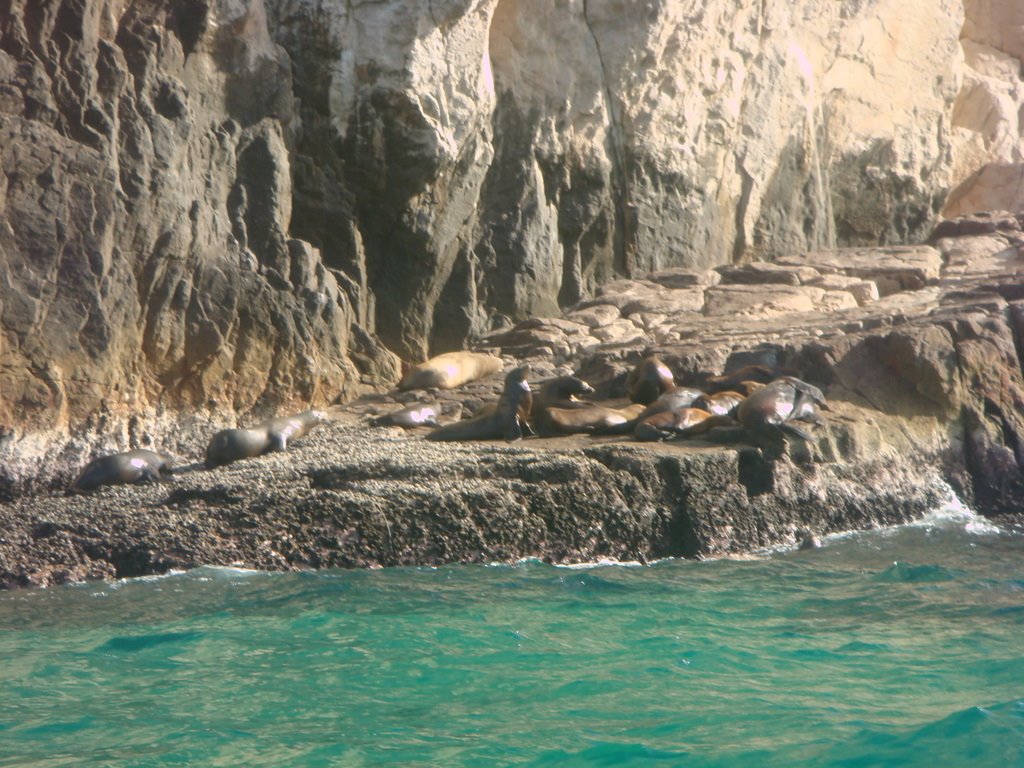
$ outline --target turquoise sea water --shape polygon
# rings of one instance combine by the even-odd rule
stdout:
[[[943,513],[918,525],[830,539],[822,551],[780,551],[749,559],[562,568],[531,562],[509,566],[276,574],[207,569],[159,578],[0,594],[0,766],[470,766],[503,765],[558,766],[1024,766],[1024,534],[1002,531],[961,513]]]

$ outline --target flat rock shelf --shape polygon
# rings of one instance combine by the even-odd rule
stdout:
[[[647,352],[656,351],[682,385],[698,384],[708,375],[754,363],[792,370],[824,391],[830,406],[809,440],[789,439],[785,455],[773,461],[753,445],[692,440],[661,443],[590,437],[435,443],[422,439],[427,429],[369,428],[370,418],[415,402],[438,401],[447,421],[498,397],[504,375],[499,372],[453,391],[378,391],[330,408],[331,419],[285,451],[206,471],[200,465],[206,442],[230,417],[216,411],[133,414],[64,440],[40,435],[0,439],[9,484],[0,509],[0,584],[12,587],[159,573],[203,565],[288,569],[512,561],[531,556],[554,562],[720,556],[793,543],[798,527],[809,527],[819,534],[907,522],[955,495],[988,516],[1018,515],[1024,507],[1024,279],[1020,216],[985,214],[942,223],[930,245],[810,253],[769,264],[734,265],[707,271],[670,270],[608,284],[558,317],[535,317],[479,338],[473,348],[502,356],[506,368],[529,361],[532,382],[573,371],[596,387],[595,399],[622,402],[626,374]],[[91,495],[65,496],[62,490],[91,456],[126,447],[153,447],[176,456],[180,469],[169,483],[104,488]]]

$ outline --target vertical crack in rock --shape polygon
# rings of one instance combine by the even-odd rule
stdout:
[[[624,143],[618,110],[609,83],[609,76],[599,40],[590,21],[588,6],[588,0],[583,0],[582,6],[584,22],[593,41],[602,73],[601,80],[608,109],[610,157],[612,164],[612,181],[614,186],[613,193],[616,215],[616,229],[614,240],[616,267],[629,278],[635,276],[636,258],[636,210],[632,204],[628,170],[626,166]]]

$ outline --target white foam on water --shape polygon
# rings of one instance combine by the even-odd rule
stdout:
[[[961,528],[968,533],[982,535],[989,535],[1002,532],[1001,528],[980,515],[965,504],[958,498],[951,488],[947,485],[946,490],[948,494],[947,499],[935,509],[927,513],[921,518],[906,524],[910,527],[943,528]]]

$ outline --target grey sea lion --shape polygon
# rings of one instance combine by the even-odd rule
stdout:
[[[271,418],[251,428],[238,428],[221,430],[212,437],[207,447],[205,465],[208,470],[246,458],[256,457],[267,453],[286,450],[288,443],[304,437],[312,428],[330,419],[324,411],[309,410],[292,416]]]
[[[433,388],[451,389],[474,380],[500,371],[503,366],[501,359],[490,354],[461,351],[441,354],[412,367],[397,386],[400,390]]]
[[[663,393],[675,386],[673,374],[657,355],[649,354],[628,374],[626,382],[629,397],[632,402],[642,403],[646,405],[652,403]]]
[[[740,403],[734,415],[742,426],[755,435],[767,436],[773,443],[773,450],[779,450],[778,441],[788,435],[808,441],[812,437],[807,431],[792,422],[797,421],[822,422],[817,412],[819,406],[826,407],[825,399],[820,389],[792,376],[787,376],[775,380],[752,394]]]
[[[73,492],[88,492],[104,485],[141,483],[162,481],[172,475],[173,459],[164,454],[144,449],[139,449],[100,457],[88,463],[70,487]]]
[[[644,408],[643,404],[634,404],[621,409],[610,408],[594,404],[586,405],[579,403],[581,407],[565,408],[544,408],[534,421],[538,434],[544,437],[572,434],[584,434],[623,425],[634,420],[639,413]]]
[[[541,383],[538,391],[533,398],[532,415],[536,419],[545,408],[557,408],[566,409],[591,407],[592,403],[577,399],[581,396],[593,394],[595,390],[589,384],[574,376],[559,376]]]
[[[638,423],[634,430],[635,439],[639,441],[660,441],[677,435],[684,431],[712,417],[712,415],[706,411],[695,408],[684,407],[676,410],[660,412],[647,417]]]
[[[532,435],[533,431],[529,424],[529,417],[532,410],[532,392],[526,377],[529,372],[529,365],[523,365],[512,370],[506,375],[503,391],[493,412],[443,426],[426,435],[425,439],[436,441],[455,441],[503,438],[510,442],[520,439],[525,435]]]
[[[795,532],[795,537],[798,543],[798,550],[802,551],[807,550],[820,548],[822,543],[818,536],[808,528],[802,527]]]
[[[397,426],[407,429],[424,426],[433,427],[441,426],[436,418],[440,415],[440,409],[437,403],[419,403],[373,418],[370,423],[374,426]]]

